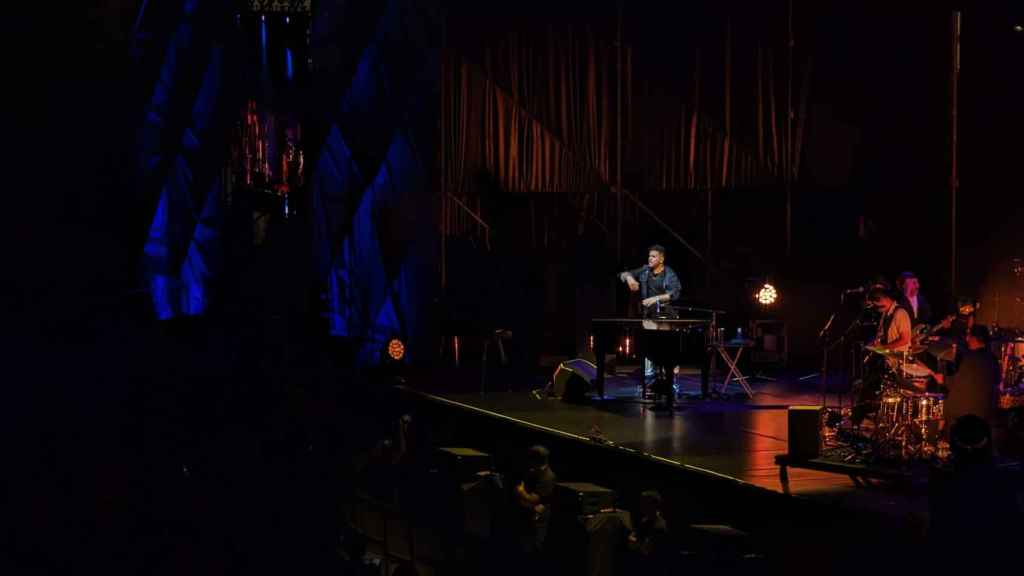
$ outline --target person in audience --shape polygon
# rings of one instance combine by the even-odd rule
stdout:
[[[543,552],[551,515],[550,506],[557,478],[549,464],[550,453],[546,447],[538,445],[530,448],[527,455],[528,470],[524,479],[515,488],[515,500],[522,513],[522,530],[521,535],[522,552],[534,558]]]
[[[352,576],[379,576],[380,572],[379,568],[367,560],[367,546],[368,542],[366,536],[354,528],[350,526],[342,536],[343,568],[343,573]]]
[[[982,550],[1007,551],[1015,536],[1010,527],[1019,526],[1022,516],[1017,491],[1011,477],[1000,473],[995,461],[991,429],[985,420],[975,415],[969,414],[956,419],[950,431],[951,466],[947,469],[936,468],[932,472],[929,483],[929,539],[944,565],[946,560],[971,559],[972,562],[992,554],[978,554]]]
[[[668,574],[671,566],[671,548],[667,524],[661,512],[661,495],[656,491],[651,490],[641,493],[639,509],[640,517],[638,521],[634,522],[634,528],[628,537],[628,547],[637,559],[636,563],[637,572],[647,575],[657,575]]]

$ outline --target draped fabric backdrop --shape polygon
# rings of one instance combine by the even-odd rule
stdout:
[[[318,263],[318,277],[325,287],[330,334],[355,341],[362,365],[376,363],[387,340],[395,336],[405,341],[411,362],[430,358],[425,316],[431,304],[436,252],[436,222],[431,216],[434,204],[431,188],[438,106],[437,87],[440,74],[440,16],[434,3],[411,0],[344,2],[320,2],[314,15],[313,30],[314,85],[326,121],[311,180],[314,253]],[[349,51],[337,53],[340,46]]]
[[[445,59],[443,125],[446,149],[444,181],[452,194],[465,192],[467,176],[485,168],[506,190],[574,192],[586,186],[584,167],[593,170],[605,185],[617,182],[615,160],[617,99],[617,56],[612,39],[600,37],[589,30],[549,28],[543,33],[514,32],[487,42],[481,53],[448,52]],[[641,173],[648,188],[666,190],[760,186],[780,180],[786,151],[786,81],[769,48],[734,54],[727,41],[728,58],[701,65],[699,49],[682,56],[675,74],[687,77],[689,94],[668,94],[657,87],[657,79],[637,79],[633,72],[633,48],[623,47],[622,98],[623,176],[630,170]],[[811,65],[801,57],[794,74],[793,174],[799,174]],[[700,97],[724,76],[728,78],[729,104]],[[757,87],[731,97],[733,68],[750,76],[741,85]],[[733,124],[742,125],[742,133],[733,129]]]
[[[220,239],[222,168],[226,152],[224,136],[237,99],[229,79],[236,66],[232,63],[232,12],[229,6],[218,3],[180,2],[178,10],[170,15],[176,23],[164,49],[162,66],[152,87],[140,130],[138,165],[142,194],[158,198],[144,249],[147,278],[156,315],[159,319],[202,314],[207,310],[220,258]]]
[[[461,195],[473,188],[473,177],[483,171],[491,175],[505,190],[519,192],[577,193],[606,185],[606,177],[593,156],[581,155],[521,105],[514,95],[489,78],[475,65],[448,54],[444,61],[444,104],[442,122],[445,144],[443,180],[451,194]]]

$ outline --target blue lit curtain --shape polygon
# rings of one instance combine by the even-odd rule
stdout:
[[[226,62],[230,54],[231,14],[222,4],[187,1],[182,4],[163,54],[159,74],[151,88],[139,135],[139,167],[143,192],[158,197],[144,250],[145,269],[155,312],[159,319],[202,314],[208,309],[220,251],[220,211],[221,169],[226,154],[224,136],[229,111],[233,109],[233,99],[227,78],[231,68]]]
[[[322,45],[350,50],[354,60],[351,70],[326,70],[317,80],[319,89],[339,94],[335,102],[325,102],[330,120],[311,178],[315,251],[326,293],[330,333],[357,342],[362,364],[375,364],[388,338],[397,337],[406,341],[410,361],[427,348],[422,317],[430,302],[434,272],[436,225],[430,170],[433,160],[438,103],[440,29],[437,10],[429,1],[392,0],[384,5],[368,0],[344,5],[344,10],[330,2],[320,4],[314,19],[314,35],[323,30]],[[363,45],[353,46],[352,42],[368,25],[372,31]]]

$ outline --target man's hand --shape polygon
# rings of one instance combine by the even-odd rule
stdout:
[[[650,307],[656,303],[661,299],[657,296],[652,296],[642,300],[643,307]]]
[[[631,292],[635,292],[639,291],[640,287],[639,283],[630,276],[627,280],[627,284]]]

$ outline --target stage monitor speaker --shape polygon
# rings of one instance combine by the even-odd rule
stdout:
[[[788,456],[793,459],[810,459],[817,458],[820,454],[822,443],[821,431],[823,412],[823,406],[790,406],[788,412]]]
[[[560,363],[553,376],[553,387],[554,395],[561,397],[565,402],[581,403],[585,401],[586,395],[597,375],[597,370],[594,364],[584,359],[573,359]]]

